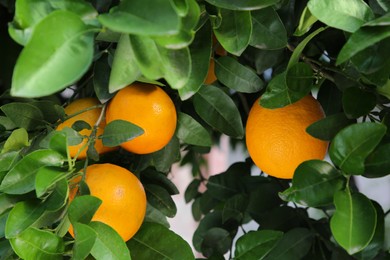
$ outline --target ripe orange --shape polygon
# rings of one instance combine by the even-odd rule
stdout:
[[[246,142],[248,151],[255,164],[263,171],[269,175],[279,178],[287,179],[291,179],[297,166],[304,161],[312,159],[323,159],[326,155],[328,143],[313,137],[306,132],[306,128],[311,124],[323,118],[324,113],[319,103],[310,94],[300,100],[283,108],[273,109],[268,109],[259,105],[259,98],[253,105],[248,116],[246,127]]]
[[[102,109],[98,107],[93,109],[85,111],[70,118],[57,126],[56,130],[61,130],[66,127],[71,128],[74,123],[79,120],[84,121],[93,127],[97,121],[99,117]],[[75,114],[81,111],[100,104],[100,102],[95,98],[90,97],[86,98],[77,99],[65,107],[65,114],[70,115]],[[84,136],[85,136],[83,140],[80,144],[71,146],[68,147],[69,151],[71,157],[75,157],[79,151],[79,150],[83,148],[78,157],[80,159],[86,158],[87,147],[82,148],[87,144],[88,138],[91,134],[93,130],[83,129],[79,133]],[[103,146],[101,139],[95,139],[95,148],[99,154],[100,154],[114,150],[116,148]],[[102,120],[98,127],[96,135],[97,136],[101,135],[104,131],[104,128],[106,124],[105,120]]]
[[[217,78],[215,74],[215,62],[213,58],[211,58],[210,61],[209,66],[208,73],[204,82],[206,84],[212,84],[216,79],[217,81]]]
[[[175,132],[177,121],[177,116],[175,106],[169,96],[159,87],[155,85],[142,83],[134,83],[118,91],[108,105],[106,113],[107,123],[116,120],[126,120],[140,127],[144,130],[143,134],[129,141],[122,143],[121,147],[128,151],[138,154],[148,154],[159,150],[168,144]]]
[[[144,189],[138,178],[132,173],[126,169],[113,164],[105,163],[107,164],[96,164],[87,166],[85,180],[90,190],[90,194],[102,200],[102,203],[91,220],[94,221],[100,221],[110,226],[126,241],[130,239],[139,229],[145,218],[147,201]],[[70,191],[69,198],[71,202],[77,193],[77,185]],[[74,237],[72,225],[68,232]],[[74,181],[80,181],[81,177]]]

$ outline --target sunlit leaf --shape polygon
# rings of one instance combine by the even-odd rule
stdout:
[[[308,8],[314,16],[327,25],[349,32],[353,32],[357,30],[360,26],[374,18],[374,14],[368,5],[362,0],[348,0],[344,1],[324,0],[311,0],[308,4]]]
[[[59,10],[50,14],[37,25],[30,40],[21,53],[15,66],[12,83],[11,94],[15,96],[30,97],[46,96],[63,89],[78,79],[85,73],[92,61],[93,55],[93,35],[90,28],[75,14],[71,12]]]
[[[263,1],[255,0],[242,0],[244,1],[236,0],[207,0],[207,2],[213,5],[224,8],[234,10],[252,10],[261,9],[266,7],[271,6],[279,2],[278,0],[261,0]]]
[[[349,254],[354,254],[364,249],[369,243],[373,237],[376,226],[376,222],[377,218],[375,209],[371,202],[367,197],[360,193],[352,193],[347,189],[336,193],[334,199],[336,210],[330,222],[332,233],[335,239]]]
[[[364,162],[366,158],[374,149],[379,143],[386,132],[386,126],[381,124],[366,122],[351,125],[340,131],[335,137],[332,142],[329,150],[329,154],[332,161],[345,172],[348,174],[364,174]]]
[[[23,259],[46,259],[51,260],[58,259],[62,259],[65,248],[64,241],[60,237],[55,234],[51,232],[37,229],[33,228],[29,228],[18,236],[10,240],[13,248],[19,257]]]
[[[105,126],[103,134],[98,138],[101,138],[104,146],[113,147],[117,146],[124,142],[131,140],[138,136],[142,135],[144,133],[143,129],[127,121],[121,120],[114,120]]]

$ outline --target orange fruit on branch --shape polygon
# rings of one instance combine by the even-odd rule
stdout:
[[[102,108],[97,106],[101,103],[95,98],[89,97],[87,98],[83,98],[77,99],[72,102],[64,108],[66,115],[76,115],[71,117],[57,126],[56,130],[61,130],[67,127],[71,128],[73,124],[77,121],[84,121],[90,125],[92,129],[84,129],[79,132],[84,137],[81,143],[76,145],[68,146],[69,153],[71,157],[75,157],[79,152],[78,159],[84,159],[87,155],[87,151],[88,147],[86,145],[88,141],[88,137],[91,135],[93,126],[95,125],[98,120],[101,113]],[[96,139],[94,146],[99,155],[100,154],[115,150],[116,148],[103,146],[101,139]],[[100,123],[97,129],[96,136],[97,137],[102,134],[103,134],[106,123],[104,118]],[[96,108],[90,109],[92,107]]]
[[[143,83],[133,83],[117,92],[108,105],[106,113],[107,123],[116,120],[124,120],[132,123],[140,127],[144,130],[143,134],[129,141],[123,143],[119,146],[130,152],[138,154],[146,154],[158,151],[168,144],[175,132],[177,121],[177,115],[175,106],[171,99],[166,92],[156,85]]]
[[[313,137],[305,131],[308,126],[324,117],[324,112],[319,102],[310,95],[308,95],[298,101],[285,107],[274,109],[269,109],[262,107],[259,103],[259,99],[254,103],[249,113],[246,125],[246,142],[248,151],[251,158],[258,167],[267,174],[274,177],[285,179],[291,179],[297,166],[306,160],[317,159],[323,159],[327,153],[328,142]]]
[[[146,212],[147,201],[145,192],[142,184],[134,174],[125,168],[112,164],[107,163],[105,164],[96,164],[88,166],[86,170],[85,182],[88,186],[91,195],[101,199],[102,203],[94,215],[91,221],[100,221],[110,226],[122,237],[124,241],[128,241],[139,229],[144,219]],[[77,194],[77,185],[70,191],[69,198],[71,202]],[[72,225],[68,232],[74,237]],[[75,179],[74,184],[81,180],[81,176]]]

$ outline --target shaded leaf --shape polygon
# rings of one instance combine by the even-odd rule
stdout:
[[[295,228],[285,233],[268,255],[264,259],[268,260],[272,259],[285,260],[283,259],[290,260],[301,259],[307,254],[310,249],[313,242],[313,234],[310,230],[303,228]]]
[[[228,231],[222,228],[215,227],[210,229],[205,233],[203,241],[201,246],[201,250],[202,254],[208,257],[215,255],[223,255],[227,252],[228,252],[232,243],[232,239]]]
[[[366,158],[365,163],[365,169],[364,176],[366,177],[373,178],[377,178],[385,176],[389,174],[390,174],[390,162],[389,158],[390,154],[390,144],[388,143],[386,144],[380,145]]]
[[[214,33],[218,41],[226,51],[233,54],[237,56],[241,55],[246,48],[249,44],[252,32],[251,12],[247,11],[238,11],[223,9],[220,10],[222,19],[221,23],[217,26],[214,25]]]
[[[252,69],[241,64],[236,60],[228,56],[224,56],[219,58],[220,59],[215,60],[215,73],[219,81],[229,88],[236,90],[240,92],[249,93],[259,92],[264,86],[263,82],[260,78]]]
[[[185,113],[179,112],[176,133],[177,137],[185,143],[188,144],[202,146],[211,146],[212,143],[210,134],[202,125],[193,118]]]
[[[359,88],[355,88],[347,88],[343,93],[343,98],[342,98],[344,113],[349,118],[357,118],[365,115],[369,113],[376,105],[376,97],[374,93],[368,92],[363,90]]]
[[[271,7],[266,8],[262,9],[251,12],[252,22],[252,33],[250,41],[250,45],[262,49],[278,49],[286,47],[287,43],[287,33],[283,23],[280,18],[277,12]]]
[[[145,188],[146,193],[148,202],[154,207],[159,210],[165,215],[169,217],[173,217],[177,214],[177,209],[175,203],[170,195],[167,190],[162,187],[158,185],[152,184],[148,184],[144,186]]]
[[[230,97],[218,88],[211,85],[212,86],[203,86],[197,93],[194,97],[194,103],[195,109],[199,116],[204,120],[210,125],[214,127],[219,131],[233,137],[237,138],[241,138],[244,134],[243,127],[240,115],[236,106]]]
[[[284,200],[297,203],[304,206],[315,207],[330,205],[333,201],[334,194],[341,189],[345,188],[346,180],[342,174],[329,163],[325,161],[315,160],[312,160],[301,163],[295,171],[292,181],[292,186],[280,194],[280,195]],[[317,191],[321,190],[321,192]]]
[[[243,1],[237,0],[205,0],[209,3],[216,6],[228,9],[235,10],[252,10],[261,9],[275,4],[279,1],[277,0],[265,0],[261,1],[255,0],[247,0]]]
[[[154,223],[144,223],[132,239],[127,242],[127,246],[130,248],[132,259],[166,259],[179,260],[186,259],[190,260],[195,258],[192,252],[191,248],[185,240],[175,233],[162,225]]]
[[[0,108],[9,119],[18,127],[23,128],[27,130],[33,130],[39,126],[45,124],[43,114],[41,110],[35,106],[31,104],[19,102],[11,102],[0,107]]]
[[[330,115],[314,123],[307,127],[306,131],[312,136],[322,140],[329,141],[333,139],[339,131],[346,127],[347,126],[352,124],[356,122],[356,120],[350,119],[347,118],[344,113],[339,113],[331,115]]]
[[[237,240],[236,245],[235,255],[234,259],[240,260],[263,259],[272,249],[276,244],[282,237],[283,233],[279,231],[263,230],[259,231],[251,231],[246,234],[242,236]]]

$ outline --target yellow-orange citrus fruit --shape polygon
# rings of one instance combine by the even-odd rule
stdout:
[[[94,215],[91,221],[100,221],[110,226],[126,241],[130,239],[139,229],[145,218],[147,201],[144,189],[142,184],[134,174],[125,168],[112,164],[107,163],[105,164],[96,164],[88,166],[86,170],[85,182],[87,183],[91,195],[101,199],[102,203]],[[77,194],[77,188],[76,183],[81,180],[81,175],[72,182],[73,186],[70,192],[69,198],[71,202]],[[68,232],[74,237],[72,225]]]
[[[123,120],[128,121],[140,127],[144,130],[143,134],[129,141],[122,143],[121,146],[126,150],[138,154],[148,154],[159,150],[168,144],[175,132],[177,121],[177,116],[175,106],[169,96],[159,87],[153,84],[139,83],[134,83],[118,91],[108,105],[106,113],[106,117],[107,123],[116,120]]]
[[[317,139],[308,134],[305,130],[308,126],[324,117],[324,113],[320,103],[309,94],[300,100],[283,108],[269,109],[262,107],[259,103],[259,98],[253,105],[248,116],[246,127],[246,143],[249,154],[254,162],[262,171],[271,176],[286,179],[291,179],[297,166],[304,161],[312,159],[323,159],[327,153],[328,142]]]
[[[217,81],[217,78],[215,74],[215,62],[213,58],[211,58],[210,61],[209,66],[208,73],[204,82],[206,84],[212,84],[216,79]]]
[[[57,126],[56,130],[61,130],[66,127],[71,128],[73,124],[77,121],[84,121],[89,124],[92,128],[95,124],[99,117],[101,112],[101,108],[97,107],[89,110],[86,109],[99,105],[101,103],[95,98],[90,97],[86,98],[77,99],[64,108],[66,114],[70,115],[78,113],[83,110],[85,111],[70,118],[65,121]],[[80,149],[84,148],[83,149],[78,156],[79,159],[83,159],[86,158],[87,147],[84,147],[88,140],[88,136],[90,136],[93,130],[86,129],[82,129],[79,133],[85,137],[81,143],[76,145],[70,146],[68,147],[69,151],[71,157],[75,157]],[[100,154],[107,152],[112,151],[117,148],[103,146],[101,139],[96,139],[95,143],[95,147],[96,151]],[[105,120],[102,120],[97,129],[96,136],[100,135],[104,132],[104,128],[106,124]]]

